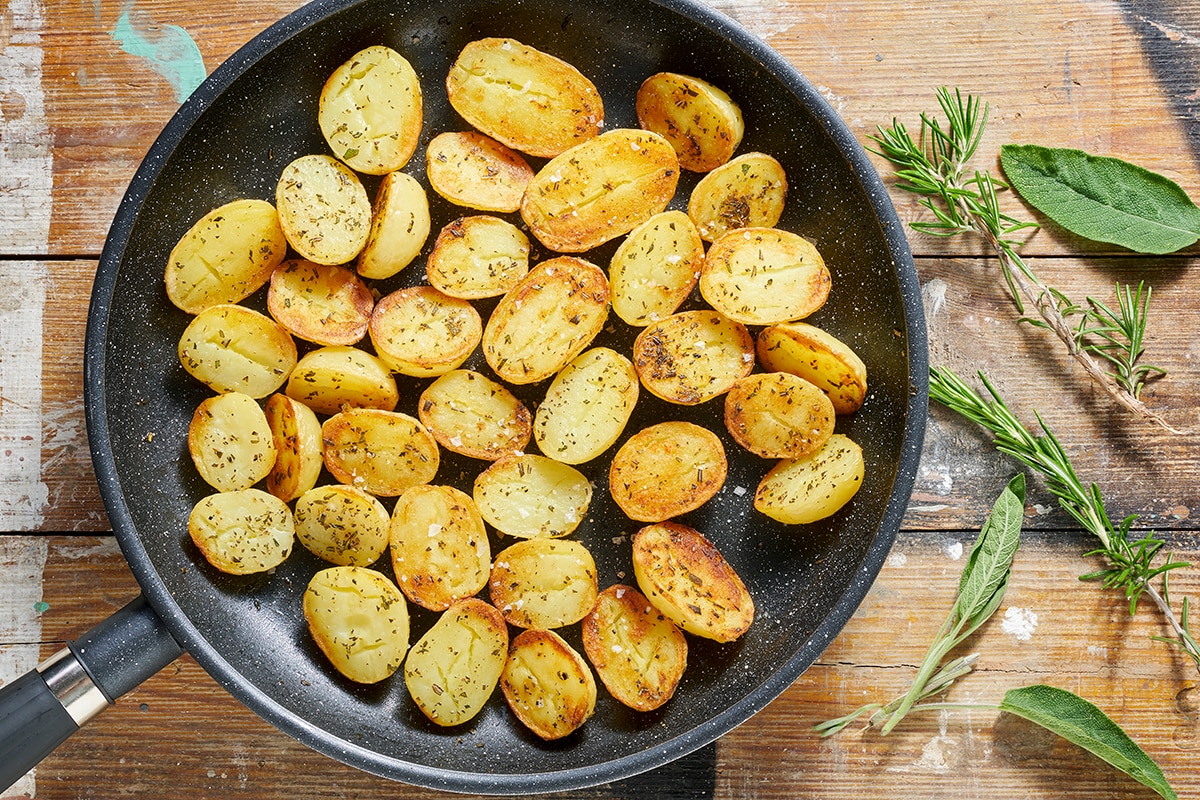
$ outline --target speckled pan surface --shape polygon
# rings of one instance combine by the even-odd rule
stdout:
[[[144,592],[180,642],[235,696],[271,722],[319,751],[376,774],[429,787],[502,794],[570,789],[620,779],[666,763],[714,740],[772,701],[816,659],[859,605],[889,551],[912,488],[926,418],[926,342],[916,277],[900,223],[862,149],[834,113],[799,73],[759,40],[698,4],[676,0],[367,0],[313,3],[266,30],[215,71],[165,128],[136,175],[114,222],[96,278],[87,337],[86,400],[97,475],[116,534]],[[681,519],[708,535],[745,579],[759,611],[742,640],[725,646],[691,637],[689,667],[675,698],[648,715],[626,710],[602,691],[595,715],[580,731],[548,744],[521,728],[497,694],[474,722],[445,731],[424,721],[398,677],[372,687],[350,685],[328,666],[307,635],[300,609],[300,594],[319,563],[300,548],[275,574],[237,579],[212,571],[188,540],[185,521],[193,504],[208,492],[186,455],[186,428],[195,406],[209,393],[179,366],[175,346],[188,319],[167,301],[161,280],[167,255],[179,236],[207,210],[238,197],[272,198],[280,169],[296,156],[327,151],[316,124],[317,95],[329,72],[362,47],[382,42],[404,53],[423,80],[426,122],[420,149],[405,170],[424,183],[423,146],[439,131],[466,128],[446,102],[444,75],[463,44],[484,36],[510,36],[572,62],[599,87],[606,105],[606,128],[636,125],[633,98],[642,79],[661,69],[698,75],[726,89],[744,110],[747,132],[739,152],[758,150],[775,155],[786,167],[791,187],[782,226],[814,240],[834,275],[830,301],[812,320],[852,345],[869,367],[870,394],[864,408],[837,427],[864,446],[868,473],[858,496],[832,520],[796,529],[775,524],[750,509],[754,487],[770,464],[739,449],[723,430],[720,400],[689,409],[665,405],[644,392],[626,434],[663,418],[690,418],[723,436],[731,470],[724,489],[705,506]],[[638,528],[599,490],[585,521],[573,535],[594,552],[601,586],[633,580],[628,539]],[[483,463],[446,456],[436,480],[467,488]],[[627,350],[635,334],[614,316],[597,343]],[[431,196],[434,231],[464,212]],[[421,260],[380,287],[383,292],[422,280]],[[401,409],[413,413],[421,381],[402,381]],[[598,488],[606,486],[606,455],[582,468]],[[432,614],[413,608],[413,642],[433,622]],[[684,175],[672,207],[682,208],[696,176]],[[613,244],[588,257],[606,267]],[[522,393],[535,403],[544,384]],[[579,648],[577,625],[564,633]],[[487,369],[477,352],[467,366]],[[262,292],[246,302],[262,309]]]

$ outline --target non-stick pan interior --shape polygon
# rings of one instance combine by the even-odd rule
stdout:
[[[925,342],[915,274],[898,222],[877,177],[854,140],[809,84],[772,51],[740,29],[697,5],[647,0],[367,0],[309,5],[263,33],[216,71],[171,121],[136,176],[117,216],[97,275],[88,338],[88,416],[97,472],[116,534],[145,592],[181,643],[234,695],[278,726],[322,752],[377,774],[428,786],[480,792],[540,791],[584,786],[636,774],[696,749],[743,721],[781,692],[821,653],[861,601],[890,547],[911,489],[924,422]],[[688,671],[675,697],[657,712],[637,714],[602,694],[595,717],[566,739],[546,744],[517,725],[498,693],[474,723],[440,730],[419,714],[398,677],[371,687],[349,684],[326,663],[307,635],[299,603],[309,576],[323,565],[300,548],[270,575],[238,579],[212,570],[189,542],[185,524],[193,503],[210,492],[195,473],[185,448],[188,421],[208,390],[185,374],[176,357],[177,340],[189,320],[168,302],[161,282],[167,255],[182,233],[206,211],[238,197],[272,198],[279,171],[294,157],[327,151],[316,124],[317,97],[333,68],[366,45],[389,44],[411,61],[422,79],[426,113],[422,147],[405,170],[424,184],[423,145],[440,131],[467,129],[447,104],[443,78],[465,43],[484,36],[509,36],[570,61],[597,84],[605,103],[606,128],[636,125],[634,95],[643,78],[667,69],[703,77],[728,91],[744,110],[747,133],[739,152],[760,150],[781,160],[791,184],[782,226],[815,241],[833,274],[829,303],[811,320],[850,344],[868,365],[870,392],[865,407],[837,425],[866,450],[866,479],[856,498],[831,520],[803,527],[780,526],[750,509],[754,488],[771,463],[745,453],[724,432],[721,400],[688,409],[659,402],[644,391],[626,435],[656,420],[686,417],[722,435],[730,461],[730,476],[718,497],[682,519],[711,538],[743,577],[758,607],[754,625],[738,643],[722,645],[691,637]],[[586,520],[575,534],[596,556],[601,586],[633,580],[628,541],[637,528],[606,496],[608,458],[581,467],[598,489]],[[469,488],[482,463],[446,455],[436,481]],[[627,350],[634,333],[614,316],[598,343]],[[430,194],[434,230],[466,213]],[[384,292],[424,279],[420,260],[379,289]],[[413,414],[420,381],[403,381],[400,410]],[[434,615],[413,607],[413,642],[432,623]],[[683,208],[696,176],[684,175],[673,208]],[[612,245],[587,256],[606,267]],[[488,371],[478,353],[466,366]],[[523,392],[534,404],[545,385]],[[566,639],[579,647],[578,630],[566,629]],[[512,542],[492,538],[493,553]],[[262,292],[246,302],[263,309]]]

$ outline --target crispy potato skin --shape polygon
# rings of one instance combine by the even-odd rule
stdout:
[[[558,740],[574,732],[594,713],[597,695],[594,676],[582,656],[554,631],[532,629],[523,631],[512,640],[500,683],[507,704],[517,718],[538,736],[546,740]]]
[[[768,325],[795,320],[808,316],[824,306],[831,288],[831,275],[816,247],[796,234],[778,229],[749,227],[733,231],[718,238],[708,250],[702,265],[699,283],[700,293],[714,308],[728,317],[748,325]]]
[[[732,230],[748,227],[774,227],[782,216],[788,189],[787,177],[782,165],[772,156],[757,151],[738,156],[703,176],[694,188],[688,200],[688,213],[705,241],[713,242]]]
[[[397,500],[390,520],[389,539],[392,565],[400,588],[409,600],[425,608],[442,612],[460,599],[476,594],[486,586],[491,568],[491,549],[484,522],[472,498],[456,488],[445,485],[418,485],[406,489]]]
[[[754,342],[746,326],[715,311],[698,310],[677,313],[644,328],[635,340],[633,348],[633,363],[643,386],[654,395],[669,402],[684,405],[698,405],[724,393],[740,378],[751,373],[754,366]]]
[[[289,503],[317,484],[323,466],[321,432],[321,426],[314,412],[306,406],[282,394],[276,393],[270,396],[264,406],[264,412],[274,441],[276,452],[275,464],[266,478],[267,492]]]
[[[550,630],[573,624],[584,618],[594,606],[598,592],[596,565],[590,553],[581,542],[571,539],[536,538],[519,541],[497,554],[488,583],[491,601],[501,612],[508,623],[516,627]]]
[[[300,259],[284,261],[271,274],[266,305],[271,316],[293,336],[322,345],[354,345],[365,336],[375,301],[368,286],[352,271],[342,266],[320,265]]]
[[[852,414],[864,405],[867,389],[867,369],[861,358],[847,345],[829,333],[808,323],[798,321],[766,327],[756,337],[756,350],[760,364],[768,371],[788,372],[804,378],[817,386],[828,395],[838,415]]]
[[[376,279],[390,278],[405,268],[417,257],[428,238],[432,225],[426,191],[416,179],[402,172],[390,172],[381,180],[371,207],[370,223],[366,239],[356,260],[356,271],[365,278]]]
[[[815,522],[835,514],[852,499],[861,486],[864,477],[865,465],[861,447],[847,436],[834,433],[820,449],[800,459],[782,459],[761,480],[754,496],[754,508],[769,517],[785,524],[801,525]]]
[[[756,373],[737,381],[725,397],[724,417],[726,428],[740,445],[756,455],[766,458],[800,458],[813,452],[825,443],[834,431],[835,413],[832,402],[818,387],[804,379],[786,372]]]
[[[528,237],[512,223],[498,217],[487,215],[474,215],[459,218],[446,225],[439,233],[426,263],[426,274],[431,285],[448,295],[465,299],[480,299],[502,295],[517,285],[529,270],[530,243]]]
[[[502,213],[518,211],[525,188],[534,176],[534,171],[520,154],[492,138],[474,131],[440,133],[428,145],[426,159],[426,172],[433,190],[450,202],[477,210]]]
[[[532,419],[529,409],[506,387],[473,370],[458,369],[439,377],[423,391],[418,401],[418,416],[441,445],[447,449],[473,458],[492,461],[523,451],[531,437]]]
[[[642,83],[635,98],[635,106],[640,127],[657,132],[668,140],[677,152],[682,168],[693,172],[708,172],[729,161],[743,138],[745,127],[740,108],[725,92],[707,81],[680,73],[662,72],[651,76]]]
[[[611,461],[608,483],[611,497],[630,519],[646,522],[660,522],[698,508],[719,491],[726,479],[728,468],[724,447],[715,433],[687,421],[667,421],[643,429],[626,439]]]
[[[254,488],[219,492],[204,498],[195,505],[189,515],[188,530],[190,538],[211,565],[222,572],[237,575],[248,575],[267,571],[283,563],[291,553],[294,543],[294,523],[291,511],[285,503],[272,495]]]
[[[369,323],[370,338],[380,359],[395,372],[409,376],[424,377],[440,375],[457,368],[474,350],[482,337],[482,322],[479,313],[468,301],[446,295],[431,286],[419,285],[396,290],[382,298],[376,305]]]
[[[360,488],[373,495],[387,497],[397,496],[410,487],[431,482],[436,474],[440,458],[436,441],[418,420],[403,413],[369,408],[350,408],[328,418],[322,425],[323,456],[326,467],[337,481]]]

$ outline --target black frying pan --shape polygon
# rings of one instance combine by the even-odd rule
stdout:
[[[238,699],[283,730],[323,753],[378,775],[435,788],[494,794],[562,790],[620,779],[663,764],[717,739],[782,693],[826,647],[859,605],[890,548],[911,491],[924,428],[927,380],[926,343],[918,284],[901,227],[882,184],[856,140],[808,82],[775,52],[725,18],[689,0],[317,0],[260,34],[215,71],[170,121],[137,172],[114,220],[96,277],[86,340],[86,408],[96,472],[112,526],[145,596],[74,644],[72,652],[6,688],[0,760],[11,782],[93,712],[173,659],[184,648]],[[317,97],[326,75],[361,47],[382,42],[404,53],[424,80],[426,120],[423,144],[438,131],[466,128],[447,104],[443,83],[449,64],[467,41],[484,36],[509,36],[568,60],[596,83],[606,104],[607,127],[636,125],[632,100],[642,79],[659,70],[696,74],[728,90],[745,113],[747,132],[740,151],[760,150],[778,157],[792,186],[781,226],[814,240],[834,275],[830,302],[811,320],[851,344],[868,366],[870,393],[864,408],[837,425],[866,450],[866,479],[855,499],[832,519],[797,529],[775,524],[750,509],[754,486],[770,464],[739,449],[727,436],[730,476],[720,495],[682,520],[709,535],[745,580],[759,609],[754,625],[737,643],[722,645],[692,637],[688,671],[674,699],[655,713],[636,713],[602,695],[594,718],[565,740],[546,744],[516,724],[497,692],[479,718],[447,731],[425,722],[397,678],[369,688],[347,683],[328,665],[307,636],[299,601],[310,574],[323,566],[301,548],[272,575],[236,578],[212,570],[187,539],[186,520],[193,503],[210,491],[199,479],[186,453],[186,425],[207,391],[180,368],[174,349],[187,320],[166,298],[161,278],[168,253],[183,232],[209,209],[239,197],[271,198],[281,168],[298,155],[327,151],[315,123]],[[601,586],[632,579],[628,538],[637,528],[599,491],[586,521],[575,534],[597,558]],[[693,419],[724,436],[720,399],[689,410],[666,405],[644,393],[627,432],[669,417]],[[437,480],[467,488],[482,464],[446,456]],[[614,317],[599,343],[627,349],[634,333]],[[434,230],[465,212],[431,195]],[[379,287],[384,291],[421,280],[419,263]],[[583,467],[598,487],[606,485],[607,458]],[[433,622],[432,614],[413,608],[413,642]],[[401,410],[413,405],[420,383],[403,383]],[[682,207],[696,177],[684,175],[673,207]],[[424,183],[422,148],[406,170]],[[606,266],[611,246],[588,256]],[[524,395],[533,404],[545,386],[534,387]],[[578,647],[578,630],[567,629],[566,637]],[[467,365],[487,370],[478,355]]]

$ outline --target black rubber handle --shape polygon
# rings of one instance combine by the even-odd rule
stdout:
[[[140,596],[69,645],[70,652],[59,654],[78,675],[80,667],[88,679],[110,704],[176,659],[183,651],[153,609]],[[68,709],[70,698],[63,699],[55,692],[39,670],[34,670],[0,688],[0,793],[10,787],[80,727]]]

